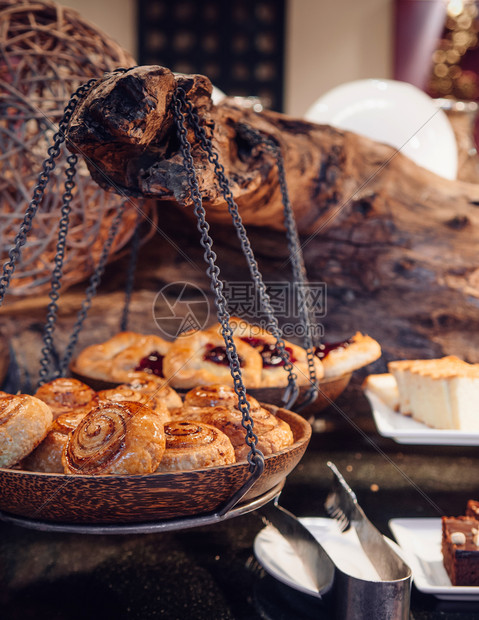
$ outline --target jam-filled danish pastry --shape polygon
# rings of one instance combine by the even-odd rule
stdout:
[[[90,387],[84,383],[76,379],[68,378],[57,378],[40,386],[34,395],[47,404],[52,411],[54,419],[65,413],[87,413],[96,406],[98,399],[95,391]]]
[[[128,382],[132,373],[139,371],[162,378],[164,377],[163,364],[163,359],[169,348],[170,343],[159,336],[153,335],[145,335],[138,338],[137,342],[131,345],[116,355],[112,361],[111,376],[114,381]]]
[[[165,424],[166,449],[157,471],[162,472],[170,471],[193,470],[235,463],[235,455],[233,447],[227,436],[217,428],[199,421],[176,421]]]
[[[102,475],[147,474],[153,473],[157,469],[165,449],[165,440],[164,425],[159,416],[147,406],[139,403],[126,401],[121,403],[101,401],[98,406],[85,416],[76,428],[69,436],[62,455],[62,461],[65,473],[70,474]]]
[[[74,361],[74,367],[75,371],[83,375],[101,380],[112,381],[112,366],[115,356],[131,346],[136,344],[141,335],[137,333],[128,331],[124,331],[117,334],[105,342],[91,345],[81,351]]]
[[[9,468],[15,465],[36,448],[47,434],[53,420],[53,416],[50,407],[45,403],[36,397],[24,394],[17,395],[7,395],[0,398],[0,467]]]
[[[62,461],[62,453],[68,438],[69,433],[73,431],[84,417],[87,413],[65,413],[56,418],[50,428],[48,433],[38,447],[22,461],[21,468],[28,471],[32,471],[48,473],[64,473]]]
[[[129,380],[131,372],[141,371],[158,376],[163,378],[163,358],[169,346],[168,342],[156,335],[145,335],[129,331],[125,331],[117,334],[105,342],[89,346],[79,353],[73,365],[74,369],[77,373],[94,378],[109,381],[125,382]]]
[[[343,341],[330,343],[326,342],[315,348],[315,356],[321,360],[324,370],[324,376],[327,378],[344,375],[373,362],[381,357],[381,348],[378,342],[369,336],[357,332],[350,338]]]
[[[285,369],[285,363],[276,344],[276,338],[264,328],[250,324],[242,319],[233,317],[230,323],[235,337],[253,348],[260,354],[262,362],[261,382],[259,387],[283,387],[288,385],[288,374]],[[293,371],[297,377],[296,381],[298,385],[308,385],[310,381],[306,350],[295,344],[283,339],[286,351],[293,366]],[[317,379],[321,379],[324,373],[320,359],[315,356],[313,360]],[[220,328],[219,323],[208,329],[216,333]]]
[[[229,385],[233,385],[229,363],[223,338],[219,333],[211,330],[196,332],[190,335],[179,338],[171,344],[163,362],[165,376],[174,388],[190,388],[195,385],[208,385],[222,383]],[[260,354],[251,347],[240,340],[234,339],[237,351],[244,383],[249,387],[256,387],[260,384],[262,363]]]

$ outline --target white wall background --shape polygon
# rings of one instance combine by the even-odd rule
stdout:
[[[294,116],[302,116],[309,106],[322,94],[335,86],[348,81],[370,77],[391,78],[392,62],[392,24],[393,0],[288,0],[287,7],[285,98],[285,111]],[[60,4],[76,9],[85,19],[95,24],[136,57],[137,57],[135,0],[60,0]]]

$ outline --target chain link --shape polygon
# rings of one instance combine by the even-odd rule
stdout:
[[[307,353],[308,369],[311,386],[301,404],[302,408],[314,401],[318,397],[319,389],[314,360],[313,321],[311,316],[313,305],[296,223],[288,192],[283,156],[279,143],[270,138],[265,137],[245,124],[241,124],[239,128],[240,134],[248,138],[254,144],[259,145],[263,144],[275,157],[283,206],[284,221],[286,229],[286,234],[291,262],[294,281],[298,283],[298,304],[301,322],[304,332],[303,344]]]
[[[31,230],[36,213],[43,198],[46,187],[50,179],[50,176],[56,165],[56,160],[60,154],[62,145],[66,138],[66,131],[74,111],[79,101],[97,81],[97,78],[93,78],[78,88],[72,96],[64,109],[63,116],[59,124],[57,132],[53,135],[53,143],[47,150],[48,156],[44,161],[34,189],[32,199],[26,210],[23,221],[15,238],[14,243],[8,254],[9,258],[3,265],[3,273],[0,279],[0,307],[2,304],[16,267],[16,263],[20,261],[23,247]]]
[[[69,227],[69,220],[71,209],[71,201],[73,197],[72,193],[75,186],[75,177],[78,158],[76,154],[70,154],[67,159],[68,166],[65,172],[66,178],[59,227],[58,238],[54,260],[54,268],[52,273],[50,290],[49,294],[50,300],[47,310],[47,316],[43,333],[43,340],[42,357],[40,363],[39,386],[49,380],[50,371],[53,360],[53,353],[54,349],[53,336],[55,330],[58,311],[59,288],[61,288],[61,284],[67,236]]]
[[[140,243],[140,230],[142,219],[142,214],[140,209],[138,208],[137,219],[131,245],[130,254],[130,259],[127,271],[125,286],[125,294],[124,305],[120,322],[120,331],[126,331],[128,327],[128,323],[131,299],[133,291]]]
[[[204,258],[208,266],[206,272],[211,282],[211,287],[214,293],[217,314],[225,344],[226,352],[234,385],[234,389],[238,397],[239,408],[242,414],[242,425],[246,432],[245,442],[250,449],[247,459],[252,472],[257,466],[263,466],[264,458],[257,446],[258,439],[253,430],[254,424],[250,412],[250,406],[246,396],[246,390],[243,382],[238,355],[234,341],[226,299],[223,292],[223,283],[220,277],[220,271],[216,263],[216,254],[213,250],[213,242],[209,234],[209,226],[206,220],[206,212],[203,206],[189,141],[188,142],[184,110],[186,97],[183,89],[177,88],[172,101],[174,120],[180,145],[180,151],[183,159],[192,202],[194,206],[194,213],[197,219],[197,227],[201,235],[200,242],[204,250]]]
[[[296,400],[299,392],[296,382],[297,377],[293,370],[293,366],[279,327],[278,321],[275,315],[266,286],[264,282],[243,222],[226,176],[224,166],[220,163],[218,153],[214,150],[211,139],[207,135],[200,123],[199,117],[192,104],[183,97],[182,102],[186,109],[188,119],[194,131],[196,137],[207,156],[209,162],[213,165],[217,181],[227,205],[235,229],[248,265],[255,289],[259,296],[261,306],[268,319],[268,327],[275,338],[275,346],[283,362],[283,368],[288,374],[288,386],[282,399],[286,408],[290,408]]]
[[[107,239],[103,247],[98,264],[94,272],[90,278],[88,287],[85,292],[85,298],[78,313],[76,321],[71,334],[63,357],[60,362],[56,376],[64,377],[67,371],[80,333],[102,278],[113,242],[117,234],[119,228],[127,200],[123,200],[116,214],[109,231]]]

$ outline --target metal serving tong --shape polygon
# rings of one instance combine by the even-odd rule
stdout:
[[[338,521],[342,532],[354,526],[363,549],[379,575],[380,580],[373,580],[357,578],[338,568],[322,546],[297,518],[279,505],[279,495],[271,502],[260,509],[263,519],[277,529],[288,541],[300,559],[316,586],[323,600],[330,608],[336,618],[342,620],[407,620],[409,615],[412,574],[410,569],[367,518],[357,502],[356,497],[334,464],[328,463],[333,475],[333,486],[326,500],[325,506],[329,514]]]

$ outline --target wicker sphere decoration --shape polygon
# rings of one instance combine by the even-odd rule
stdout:
[[[64,108],[73,92],[92,77],[101,77],[104,72],[137,64],[131,56],[94,26],[84,21],[77,12],[50,2],[19,0],[0,0],[0,251],[3,265],[16,235],[33,192]],[[83,160],[78,158],[77,185],[71,205],[70,226],[65,257],[63,283],[64,288],[82,280],[91,275],[97,263],[112,222],[122,198],[98,187],[91,179]],[[64,173],[68,151],[63,149],[49,183],[10,286],[10,292],[17,295],[28,295],[46,292],[49,288],[55,252],[65,179]],[[137,210],[128,204],[111,252],[111,257],[131,238],[137,216]]]

